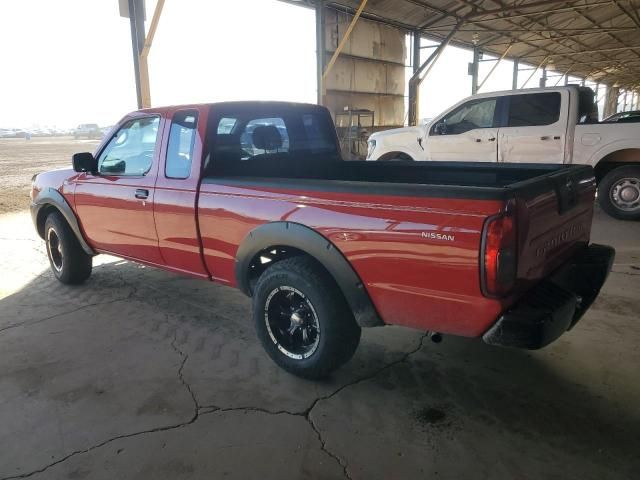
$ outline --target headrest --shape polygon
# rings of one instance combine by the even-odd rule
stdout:
[[[253,131],[252,138],[255,148],[268,151],[277,149],[282,147],[282,138],[277,128],[272,125],[263,125],[255,127]]]

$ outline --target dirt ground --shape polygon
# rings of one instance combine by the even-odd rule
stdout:
[[[0,139],[0,189],[0,214],[25,209],[29,207],[29,191],[31,179],[34,174],[48,170],[71,166],[71,154],[86,151],[93,152],[98,143],[94,140],[76,140],[71,137],[35,137],[28,141],[23,138],[9,139]]]
[[[325,479],[505,479],[620,480],[637,478],[640,470],[640,348],[640,222],[618,222],[597,212],[592,240],[615,245],[618,252],[614,269],[598,300],[576,327],[546,349],[532,352],[487,346],[477,339],[446,337],[436,346],[420,331],[395,327],[366,329],[355,357],[325,382],[299,380],[276,367],[259,346],[250,317],[250,301],[236,290],[104,256],[95,257],[93,274],[86,284],[76,287],[60,285],[50,273],[42,240],[36,236],[28,212],[0,215],[0,368],[0,479],[68,480]]]

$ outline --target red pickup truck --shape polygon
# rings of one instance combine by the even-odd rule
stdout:
[[[33,177],[32,214],[37,231],[45,241],[53,273],[63,283],[78,284],[90,277],[93,255],[105,253],[238,288],[253,299],[253,314],[258,336],[272,359],[287,371],[310,379],[324,376],[351,358],[359,342],[361,328],[394,324],[440,333],[482,338],[489,344],[533,349],[543,347],[571,328],[591,305],[609,273],[615,253],[611,247],[589,244],[595,191],[594,173],[590,166],[423,162],[413,164],[342,161],[330,112],[320,106],[272,102],[237,102],[147,109],[127,114],[94,153],[80,153],[73,156],[73,170],[50,171]]]

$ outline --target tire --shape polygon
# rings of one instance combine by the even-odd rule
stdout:
[[[298,256],[279,261],[262,273],[256,284],[253,296],[253,313],[257,334],[264,348],[275,363],[291,374],[308,379],[322,379],[348,361],[353,355],[359,343],[361,331],[341,291],[331,276],[313,258]]]
[[[393,153],[384,155],[378,159],[378,161],[385,162],[414,162],[413,158],[406,154],[399,152],[395,152]]]
[[[46,218],[44,230],[47,254],[51,268],[56,278],[61,282],[65,284],[81,284],[90,276],[92,269],[92,257],[85,252],[82,248],[76,237],[64,218],[59,212],[53,212]]]
[[[606,213],[615,218],[623,220],[636,220],[640,219],[640,166],[633,166],[616,167],[605,175],[598,185],[598,200],[601,207]]]

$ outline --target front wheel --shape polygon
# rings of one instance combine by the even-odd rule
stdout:
[[[331,276],[313,259],[301,256],[282,260],[266,270],[258,279],[253,296],[253,315],[258,336],[264,348],[275,363],[288,372],[307,379],[317,379],[325,377],[350,359],[358,346],[361,331],[342,293]]]
[[[92,269],[92,257],[85,252],[71,229],[62,215],[57,212],[53,212],[46,218],[44,230],[47,254],[51,268],[54,274],[59,281],[66,284],[78,284],[82,283],[90,276]]]
[[[635,220],[640,219],[640,166],[625,166],[616,168],[607,173],[598,185],[598,200],[601,207],[605,212],[615,218],[625,220]]]

